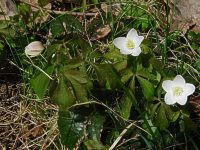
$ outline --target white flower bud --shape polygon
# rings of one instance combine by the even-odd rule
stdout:
[[[25,47],[25,54],[30,57],[35,57],[41,54],[44,49],[44,48],[43,44],[39,41],[35,41],[33,42],[32,42]]]

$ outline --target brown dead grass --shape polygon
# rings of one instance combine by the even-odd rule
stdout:
[[[15,88],[11,85],[0,84],[0,150],[27,150],[32,149],[30,150],[43,149],[41,150],[50,149],[61,149],[61,145],[59,139],[59,133],[57,127],[57,108],[46,100],[43,102],[38,102],[35,100],[27,100],[26,96],[21,95],[20,90],[23,86],[23,84],[18,84],[14,86]]]

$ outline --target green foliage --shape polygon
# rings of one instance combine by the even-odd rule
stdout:
[[[112,65],[108,64],[98,64],[90,63],[94,69],[96,71],[98,80],[101,85],[104,86],[106,85],[106,88],[109,89],[117,88],[119,85],[119,77],[116,71],[113,67]]]
[[[61,110],[67,110],[71,105],[75,103],[75,100],[70,90],[67,86],[66,84],[66,80],[65,77],[60,77],[59,79],[58,77],[58,82],[56,87],[55,88],[53,93],[52,94],[52,100],[56,102],[55,103],[59,106]]]
[[[101,139],[101,134],[103,127],[103,125],[105,121],[105,117],[101,115],[97,114],[92,114],[94,115],[90,118],[91,124],[88,128],[88,131],[89,135],[88,134],[89,139],[93,140],[94,141],[100,141]]]
[[[79,103],[80,102],[84,102],[88,101],[87,97],[88,95],[88,91],[91,89],[92,85],[92,84],[87,75],[85,71],[86,70],[79,70],[79,71],[67,69],[65,71],[65,76],[69,81],[71,84],[76,97]],[[68,67],[70,66],[66,66],[66,68]]]
[[[0,20],[0,35],[11,37],[14,37],[16,35],[15,30],[11,28],[11,26],[8,21],[4,21]]]
[[[34,91],[41,100],[44,96],[47,89],[49,85],[50,81],[49,77],[46,76],[43,72],[39,72],[39,74],[38,74],[34,77],[32,78],[30,82],[32,87]],[[43,71],[49,75],[51,75],[53,73],[54,67],[55,66],[49,66]]]
[[[58,122],[58,126],[61,136],[61,140],[62,144],[67,146],[69,149],[73,149],[75,146],[77,142],[83,135],[84,128],[84,124],[81,122],[75,122],[74,120],[76,116],[73,116],[73,120],[71,117],[70,113],[67,111],[60,111],[59,114]]]
[[[127,96],[123,96],[123,98],[121,100],[120,106],[120,110],[119,110],[122,117],[126,118],[127,120],[129,118],[131,114],[132,102],[131,98]]]
[[[161,103],[160,106],[161,107],[158,107],[157,111],[157,115],[155,119],[156,126],[157,126],[162,130],[168,129],[166,128],[169,126],[169,122],[167,118],[167,114],[166,113],[170,110],[166,108],[168,107],[164,106],[166,105]]]
[[[65,14],[63,15],[62,15],[56,18],[51,22],[50,27],[51,31],[54,37],[55,36],[59,36],[65,33],[66,34],[70,32],[77,33],[77,32],[82,34],[83,32],[83,28],[80,22],[74,17],[70,15],[66,14]]]
[[[141,77],[137,77],[137,78],[139,81],[143,91],[144,96],[147,101],[152,101],[154,97],[154,89],[155,89],[152,83],[145,79]]]
[[[41,23],[36,21],[43,12],[39,10],[35,11],[31,10],[31,6],[22,3],[18,5],[19,11],[19,15],[14,17],[9,21],[0,21],[0,55],[5,54],[5,51],[8,47],[12,53],[17,55],[16,63],[22,71],[25,81],[30,81],[30,86],[40,100],[46,96],[55,104],[59,107],[58,118],[58,127],[60,132],[62,144],[71,149],[77,148],[88,150],[105,150],[109,149],[111,145],[115,145],[114,149],[166,149],[173,146],[176,150],[176,144],[185,143],[195,146],[199,142],[189,135],[200,128],[199,123],[190,116],[190,107],[177,105],[169,106],[164,102],[164,93],[161,82],[178,74],[184,75],[188,81],[195,84],[198,92],[199,84],[200,56],[199,58],[199,33],[189,32],[184,36],[178,32],[169,33],[167,28],[161,26],[148,7],[156,7],[150,4],[127,1],[119,5],[110,6],[116,2],[112,1],[104,1],[105,9],[99,0],[92,0],[90,5],[88,1],[75,1],[71,2],[72,9],[66,14],[59,15],[50,13],[51,17]],[[142,53],[137,57],[129,55],[122,55],[118,49],[112,44],[114,38],[124,36],[126,32],[134,27],[140,35],[145,35],[145,39],[141,45]],[[42,55],[35,58],[27,58],[24,54],[24,49],[27,44],[35,40],[41,40],[45,45],[45,50]],[[92,35],[97,35],[101,36],[105,32],[101,25],[109,25],[111,31],[106,36],[101,39],[94,39]],[[38,3],[42,8],[52,0],[42,0]],[[92,16],[91,11],[95,11],[94,6],[98,11],[97,16]],[[191,140],[185,141],[186,138]],[[112,9],[112,11],[105,11]],[[132,127],[128,128],[130,124]]]

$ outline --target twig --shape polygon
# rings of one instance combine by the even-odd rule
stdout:
[[[135,122],[132,123],[127,126],[128,127],[124,129],[119,136],[114,142],[109,149],[109,150],[113,150],[118,143],[121,139],[126,133],[128,130],[129,129],[134,125],[135,125]]]
[[[25,2],[21,0],[19,0],[19,2],[24,3],[33,7],[37,9],[41,9],[39,10],[43,9],[47,11],[48,13],[59,14],[70,14],[76,16],[85,16],[83,15],[88,16],[95,16],[99,13],[98,12],[94,13],[82,12],[78,12],[64,11],[58,11],[45,8],[43,8],[41,7],[28,2]]]

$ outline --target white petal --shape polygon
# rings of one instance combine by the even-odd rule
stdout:
[[[32,42],[25,47],[25,54],[31,57],[35,57],[39,55],[44,49],[44,48],[43,44],[39,41],[35,41],[33,42]]]
[[[133,38],[138,36],[137,31],[133,28],[128,32],[127,37],[129,39],[135,39]]]
[[[136,47],[140,46],[141,42],[145,39],[144,38],[143,36],[136,36],[134,38],[133,37],[134,43]]]
[[[27,45],[25,49],[30,50],[43,50],[44,49],[43,44],[39,41],[33,41],[35,42],[31,42],[31,43]]]
[[[195,86],[193,84],[187,83],[186,83],[184,91],[187,96],[188,96],[194,93],[195,89]]]
[[[173,81],[169,80],[165,80],[164,82],[163,80],[162,87],[166,92],[172,91],[172,88],[174,85]]]
[[[176,102],[181,105],[185,105],[187,101],[187,96],[186,95],[182,95],[184,96],[177,97]]]
[[[124,37],[119,37],[115,39],[114,38],[113,42],[116,47],[120,49],[124,49],[126,46],[127,39]]]
[[[174,80],[174,84],[182,86],[185,86],[185,80],[181,75],[177,75],[174,79],[173,82]]]
[[[127,54],[125,55],[130,54],[133,52],[133,49],[129,49],[125,47],[122,49],[120,49],[121,54]]]
[[[35,50],[30,50],[32,51],[25,50],[25,54],[29,56],[30,57],[35,57],[41,54],[41,51]]]
[[[166,104],[171,105],[175,104],[176,102],[174,97],[172,93],[171,92],[167,92],[165,95],[164,99]]]
[[[141,52],[141,48],[139,47],[135,47],[137,48],[134,48],[131,54],[133,56],[138,56]]]

